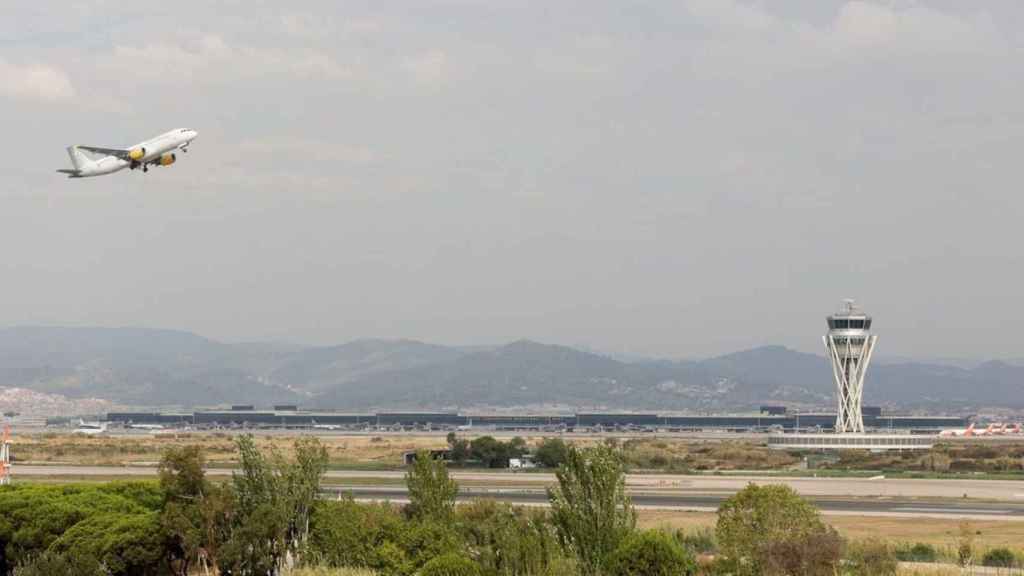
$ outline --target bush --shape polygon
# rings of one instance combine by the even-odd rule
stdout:
[[[933,546],[925,543],[915,543],[912,547],[899,549],[895,551],[896,558],[900,561],[909,562],[932,563],[936,562],[938,558],[938,553]]]
[[[789,538],[767,542],[758,561],[761,568],[758,576],[788,576],[792,575],[809,576],[832,576],[836,573],[842,551],[843,541],[836,531],[828,526],[822,526],[819,530]]]
[[[110,576],[123,575],[143,575],[160,573],[164,566],[164,551],[157,513],[151,513],[129,515],[116,513],[97,515],[76,524],[53,543],[50,550],[75,558],[93,557],[102,562]]]
[[[713,529],[703,527],[693,531],[678,530],[676,533],[676,538],[683,547],[694,555],[714,553],[717,549],[717,543]]]
[[[999,548],[994,548],[985,553],[982,559],[982,565],[988,567],[1001,567],[1010,568],[1016,566],[1017,562],[1016,556],[1012,551],[1006,548],[1001,547]]]
[[[425,564],[422,569],[418,572],[419,576],[481,576],[481,572],[478,566],[472,561],[462,556],[455,553],[449,553],[437,557]]]
[[[892,548],[885,541],[874,539],[852,544],[847,553],[848,565],[853,576],[896,576],[899,562]]]
[[[610,576],[687,576],[695,574],[697,567],[693,557],[674,539],[661,531],[647,531],[632,534],[622,542],[610,556],[606,563],[605,573]]]
[[[560,550],[552,527],[545,511],[514,506],[490,500],[477,500],[456,509],[456,522],[463,540],[472,553],[473,557],[485,573],[507,575],[532,574],[544,574],[551,569],[553,561],[557,559]]]
[[[535,452],[535,461],[543,467],[556,468],[565,462],[566,456],[569,448],[561,438],[544,438],[538,446]]]
[[[836,532],[822,522],[817,509],[787,486],[779,485],[759,486],[751,483],[748,487],[726,500],[719,508],[716,532],[720,551],[734,563],[738,574],[770,574],[772,570],[783,570],[781,573],[806,574],[832,573],[839,560],[842,542]]]
[[[106,576],[106,572],[102,568],[99,562],[91,555],[77,557],[49,551],[22,563],[13,570],[12,576]]]
[[[391,506],[384,504],[359,504],[349,498],[339,501],[319,501],[314,504],[311,519],[308,554],[317,561],[329,567],[339,567],[346,566],[371,568],[383,570],[405,562],[404,553],[393,544],[400,536],[404,529],[401,515]],[[381,546],[386,542],[391,542],[392,546],[388,548]]]

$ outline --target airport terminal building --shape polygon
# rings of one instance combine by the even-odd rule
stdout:
[[[450,412],[398,412],[352,413],[304,410],[292,405],[278,406],[263,410],[247,405],[224,410],[202,410],[175,413],[155,412],[110,412],[105,419],[112,423],[130,425],[188,426],[202,428],[237,427],[268,428],[292,428],[335,427],[342,429],[386,428],[421,429],[451,429],[466,427],[477,429],[540,431],[567,430],[583,431],[591,430],[732,431],[736,432],[779,431],[832,431],[836,422],[836,413],[807,413],[791,412],[779,406],[765,406],[756,414],[693,415],[625,412],[615,413],[600,412],[568,414],[481,414]],[[894,431],[927,434],[948,428],[966,427],[968,417],[947,416],[884,415],[878,407],[864,407],[862,417],[866,429],[877,431]]]

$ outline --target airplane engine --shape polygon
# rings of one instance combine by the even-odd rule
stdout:
[[[173,153],[166,153],[161,155],[158,162],[160,166],[168,166],[172,164],[176,161],[176,155]]]
[[[130,150],[128,155],[131,160],[136,161],[144,157],[146,153],[146,150],[143,146],[142,148],[138,148]]]

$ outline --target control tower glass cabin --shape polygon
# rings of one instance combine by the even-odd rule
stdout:
[[[835,429],[836,433],[863,433],[862,398],[864,379],[878,337],[870,334],[872,318],[856,307],[853,300],[845,300],[842,311],[826,317],[829,331],[823,338],[833,370],[833,376],[837,391],[838,408]]]

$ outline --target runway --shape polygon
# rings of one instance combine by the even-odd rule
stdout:
[[[823,514],[839,514],[864,516],[924,517],[1024,521],[1024,503],[992,502],[967,502],[940,500],[888,499],[832,498],[810,498]],[[640,492],[632,491],[631,496],[634,505],[640,508],[701,511],[714,512],[729,495],[710,495]],[[524,505],[548,505],[548,499],[545,490],[518,488],[486,489],[476,488],[461,488],[457,500],[491,499]],[[325,494],[335,497],[346,494],[358,500],[403,502],[407,500],[407,490],[403,487],[329,487],[324,489]]]
[[[825,514],[832,514],[1024,520],[1024,481],[944,479],[827,478],[793,478],[751,475],[735,476],[651,474],[629,474],[626,486],[638,507],[649,508],[714,511],[723,500],[751,483],[788,485],[803,496],[812,500]],[[521,504],[538,505],[546,504],[545,487],[555,483],[554,474],[534,472],[492,472],[484,470],[453,470],[451,476],[461,484],[461,499],[492,498]],[[324,475],[325,489],[336,495],[339,490],[351,491],[355,498],[402,500],[406,495],[402,482],[404,471],[365,471],[331,470]],[[148,467],[14,465],[12,469],[14,479],[25,477],[32,479],[98,479],[155,477],[156,468]],[[207,469],[209,476],[222,477],[230,475],[233,469]]]

